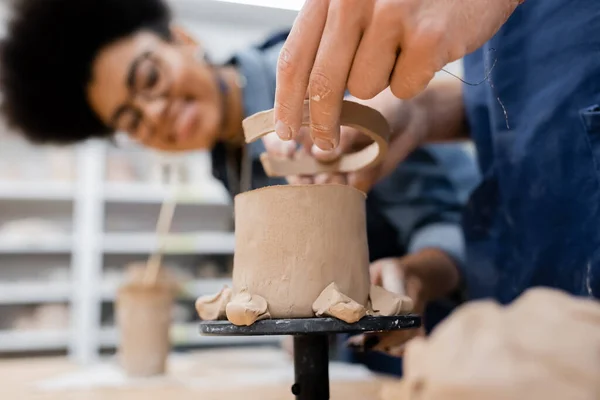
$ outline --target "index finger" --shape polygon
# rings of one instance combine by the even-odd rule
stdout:
[[[312,155],[318,160],[322,162],[331,162],[335,161],[345,154],[360,150],[372,143],[374,141],[367,135],[366,135],[354,128],[346,127],[340,127],[340,138],[339,145],[332,150],[323,150],[315,145],[312,146],[311,151]]]
[[[310,102],[309,107],[310,117],[311,135],[316,146],[323,150],[333,150],[338,146],[340,138],[340,117],[345,89],[356,50],[359,45],[366,20],[364,9],[366,2],[362,0],[331,0],[328,14],[321,41],[309,80],[309,88]]]
[[[298,15],[280,53],[277,66],[274,112],[275,124],[275,131],[282,140],[289,140],[295,137],[301,127],[303,114],[304,100],[307,91],[309,78],[320,43],[328,12],[330,0],[307,0]]]

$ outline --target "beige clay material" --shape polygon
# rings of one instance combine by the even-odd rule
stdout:
[[[325,288],[313,304],[313,311],[317,317],[326,316],[334,317],[348,323],[354,323],[358,321],[366,315],[367,309],[363,306],[344,294],[340,292],[339,287],[334,283],[331,284]]]
[[[243,291],[234,296],[226,306],[226,314],[227,318],[232,324],[240,326],[248,326],[259,320],[271,318],[271,316],[269,312],[267,302],[263,297]]]
[[[436,328],[429,339],[417,338],[407,344],[404,360],[404,377],[402,381],[388,386],[383,390],[383,400],[504,400],[522,399],[533,400],[600,400],[600,305],[597,300],[577,298],[556,290],[538,288],[529,290],[508,307],[502,307],[490,301],[484,301],[465,305]]]
[[[233,277],[233,294],[244,292],[263,297],[267,302],[270,315],[274,318],[301,318],[314,316],[312,305],[326,287],[333,283],[339,287],[339,291],[363,306],[367,305],[370,286],[368,267],[369,263],[366,232],[365,193],[345,185],[296,185],[290,186],[271,186],[238,195],[235,199],[235,247]]]
[[[196,301],[194,305],[199,316],[202,320],[209,321],[220,320],[226,318],[226,305],[230,302],[232,295],[232,289],[226,286],[218,293],[213,295],[200,296]]]
[[[120,340],[118,351],[120,363],[127,375],[133,377],[144,377],[165,374],[167,366],[167,360],[171,347],[169,332],[174,301],[174,293],[171,285],[154,285],[150,286],[134,282],[125,285],[119,289],[116,299],[116,317]]]
[[[274,157],[265,153],[261,155],[261,162],[267,175],[282,177],[294,175],[312,175],[329,172],[350,172],[373,166],[381,162],[387,152],[390,129],[386,120],[379,112],[369,107],[350,101],[343,101],[340,122],[342,126],[352,127],[369,136],[375,142],[360,151],[342,156],[339,160],[331,163],[322,163],[317,161],[312,157],[299,158],[294,160]],[[274,131],[274,110],[269,110],[249,116],[242,122],[247,143],[253,142]],[[302,125],[309,125],[308,102],[305,101]]]
[[[373,315],[378,316],[392,316],[406,314],[412,311],[413,307],[413,302],[409,297],[396,294],[389,291],[379,286],[372,285],[370,291],[370,307]]]
[[[125,266],[125,280],[131,284],[137,283],[136,284],[144,285],[144,279],[147,268],[147,261],[136,261]],[[169,286],[174,293],[182,289],[180,283],[170,270],[163,265],[158,271],[156,282],[153,284],[156,286]]]

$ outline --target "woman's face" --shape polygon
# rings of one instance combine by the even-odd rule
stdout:
[[[178,42],[166,42],[154,33],[142,31],[107,46],[99,52],[92,66],[92,78],[87,88],[87,94],[91,106],[104,123],[118,131],[125,132],[138,142],[149,147],[167,151],[177,151],[212,148],[220,132],[222,117],[221,96],[213,69],[203,61],[198,59],[195,46]]]

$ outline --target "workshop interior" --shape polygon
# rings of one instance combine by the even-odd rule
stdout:
[[[177,37],[204,67],[186,77],[180,90],[201,96],[202,127],[218,126],[212,137],[182,149],[145,131],[141,141],[126,132],[138,114],[121,110],[114,115],[118,121],[115,135],[95,137],[81,133],[82,140],[42,144],[21,135],[3,116],[0,121],[0,400],[75,399],[282,400],[444,400],[587,400],[600,399],[600,305],[553,289],[540,277],[540,288],[504,296],[515,302],[469,301],[463,282],[450,273],[432,283],[445,295],[424,301],[406,266],[420,263],[430,269],[430,259],[463,266],[464,241],[461,223],[469,222],[472,194],[486,196],[489,152],[477,152],[482,142],[426,143],[369,193],[335,181],[306,183],[303,177],[334,173],[340,176],[375,167],[396,150],[384,113],[359,102],[343,101],[340,121],[370,140],[370,144],[337,163],[276,159],[267,144],[276,130],[273,113],[277,57],[305,2],[300,0],[148,0],[168,8]],[[429,87],[459,82],[473,91],[488,89],[494,117],[501,116],[497,129],[510,136],[510,124],[520,125],[509,96],[494,95],[512,84],[488,80],[495,68],[503,68],[502,49],[488,50],[490,65],[480,66],[482,81],[466,75],[462,56],[436,72]],[[136,74],[101,75],[88,92],[94,104],[108,105],[126,83],[138,91]],[[547,260],[523,249],[532,237],[514,234],[493,249],[496,259]],[[135,62],[157,69],[158,91],[179,79],[168,67],[186,68],[170,49],[165,49],[164,66],[146,54]],[[585,297],[595,298],[600,278],[592,257],[583,271],[555,278],[556,282],[574,279]],[[124,43],[102,61],[127,60],[132,49],[152,40],[155,25],[147,24],[146,35]],[[507,203],[553,195],[540,184],[528,184],[522,173],[522,194],[510,192]],[[0,40],[9,33],[12,1],[0,0]],[[581,117],[597,135],[598,108],[588,108]],[[11,83],[6,74],[11,100],[37,95]],[[52,48],[34,56],[25,50],[6,53],[8,57],[53,58]],[[111,22],[77,22],[81,30],[102,32]],[[490,273],[482,263],[479,278],[499,283],[503,279]],[[476,224],[466,240],[479,241],[485,228]],[[516,222],[500,212],[503,225],[519,224],[530,217],[518,214]],[[510,168],[516,158],[506,158],[494,164]],[[527,148],[529,139],[518,140],[513,149]],[[147,7],[142,13],[162,13],[160,6]],[[78,0],[97,8],[104,0]],[[75,105],[73,121],[86,113]],[[516,288],[524,282],[516,278],[506,285]],[[176,129],[187,123],[185,108]],[[67,88],[45,100],[67,96]],[[23,21],[40,19],[33,10]],[[554,170],[541,162],[531,168]],[[67,53],[57,48],[57,60]],[[543,248],[552,253],[551,240]]]

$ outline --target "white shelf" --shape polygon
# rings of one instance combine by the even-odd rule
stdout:
[[[107,182],[108,145],[105,141],[94,139],[75,146],[74,181],[0,181],[0,202],[2,206],[0,242],[0,274],[0,306],[9,306],[18,313],[18,305],[37,306],[46,303],[67,303],[69,314],[69,326],[62,329],[36,330],[0,330],[0,354],[53,350],[66,350],[73,361],[83,364],[93,363],[99,358],[101,347],[117,345],[117,332],[113,329],[102,329],[102,301],[113,299],[117,286],[102,286],[105,265],[112,263],[148,255],[163,245],[164,240],[153,232],[161,205],[170,196],[178,203],[173,224],[173,232],[192,232],[174,234],[166,238],[166,254],[186,256],[209,255],[233,255],[235,236],[231,231],[232,201],[225,187],[211,175],[210,158],[198,153],[184,154],[179,162],[185,163],[186,170],[181,171],[188,181],[198,182],[175,189],[156,183],[119,183]],[[218,338],[200,336],[197,325],[175,325],[172,331],[174,343],[189,345],[219,345],[266,341],[265,338]],[[229,280],[202,280],[185,284],[180,296],[191,299],[201,295],[218,292]],[[37,280],[37,268],[43,269],[64,268],[65,263],[69,264],[68,276],[63,281]],[[134,160],[133,169],[151,168],[150,163],[140,164]],[[40,219],[41,225],[28,224],[27,219]],[[26,271],[13,270],[21,265],[27,265]],[[137,171],[146,176],[148,171]],[[23,163],[32,162],[23,158]]]
[[[121,203],[148,204],[160,204],[173,193],[163,186],[157,185],[138,183],[127,184],[117,183],[107,183],[104,189],[105,197],[106,202]],[[215,205],[221,205],[226,206],[232,204],[227,192],[224,187],[215,182],[208,182],[197,186],[189,186],[178,188],[174,194],[178,204]]]
[[[185,298],[194,299],[203,295],[216,294],[226,285],[230,287],[232,286],[231,279],[224,278],[222,279],[205,279],[192,281],[182,285],[181,295]],[[118,284],[112,283],[103,283],[101,289],[101,296],[103,301],[113,301],[117,292]]]
[[[28,200],[51,201],[55,200],[68,201],[72,201],[74,197],[74,189],[73,184],[58,182],[54,183],[42,182],[14,182],[0,181],[0,199],[5,200]]]
[[[192,281],[187,283],[183,285],[182,291],[184,295],[194,298],[205,295],[214,294],[218,293],[224,286],[232,287],[232,280],[229,278],[219,278],[217,279],[204,279]]]
[[[217,346],[245,344],[268,344],[275,343],[279,340],[279,336],[204,336],[200,334],[199,324],[189,323],[191,324],[179,324],[172,326],[170,334],[173,345],[179,346],[184,345],[196,345]],[[109,328],[102,328],[99,338],[101,347],[113,347],[117,346],[119,341],[117,330],[113,327]]]
[[[70,339],[68,331],[18,331],[0,331],[0,351],[5,352],[14,352],[38,350],[59,350],[67,348]]]
[[[72,250],[72,238],[67,236],[61,237],[50,237],[46,238],[40,237],[15,237],[11,235],[0,235],[0,254],[61,254],[70,253]]]
[[[202,232],[202,233],[171,235],[164,239],[164,250],[165,254],[210,254],[214,255],[221,254],[233,254],[235,239],[233,232]],[[103,244],[104,253],[109,254],[148,254],[156,250],[162,242],[155,234],[149,234],[141,233],[137,234],[125,233],[112,233],[104,235]]]
[[[35,283],[25,282],[23,283],[0,284],[0,305],[24,304],[50,303],[55,302],[65,302],[70,300],[71,286],[69,283]]]

